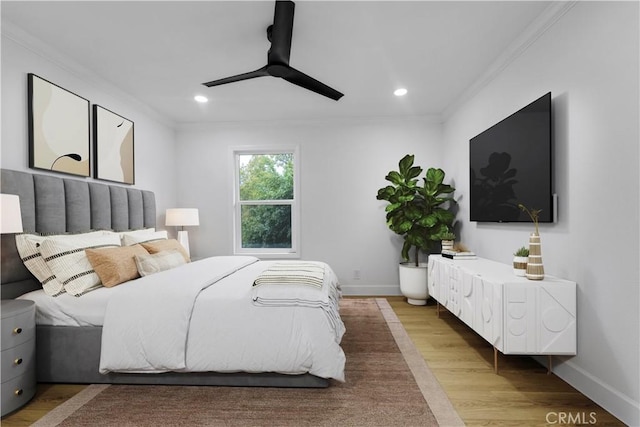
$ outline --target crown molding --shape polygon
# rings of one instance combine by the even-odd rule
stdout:
[[[12,41],[43,59],[77,78],[111,96],[131,105],[152,119],[170,127],[175,130],[176,125],[174,122],[151,107],[147,104],[132,96],[106,80],[102,79],[93,71],[87,68],[76,61],[60,52],[58,49],[35,37],[15,24],[3,20],[0,32],[2,37]]]
[[[504,51],[475,82],[470,85],[462,94],[443,111],[442,116],[444,121],[448,120],[454,112],[471,99],[487,86],[507,68],[512,63],[518,58],[564,15],[580,1],[578,0],[571,1],[554,1],[546,8],[542,12]]]

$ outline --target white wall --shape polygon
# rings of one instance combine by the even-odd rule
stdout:
[[[639,257],[639,35],[637,2],[579,2],[485,88],[449,117],[444,125],[446,170],[455,176],[459,190],[468,195],[469,182],[468,147],[469,139],[548,91],[552,92],[555,147],[555,188],[559,198],[559,222],[541,226],[543,260],[546,273],[578,282],[578,355],[558,365],[555,371],[564,379],[630,425],[640,425],[640,380]],[[508,263],[515,249],[526,244],[532,225],[470,223],[467,200],[461,199],[458,219],[462,221],[462,239],[481,256]]]
[[[399,294],[397,268],[400,252],[400,240],[386,228],[384,202],[376,200],[377,190],[388,183],[383,179],[389,170],[396,169],[400,158],[409,153],[416,154],[416,163],[425,166],[441,166],[441,126],[424,118],[377,119],[323,122],[292,122],[228,124],[182,127],[177,136],[179,143],[179,201],[182,206],[199,207],[201,225],[189,233],[194,256],[232,254],[232,206],[233,171],[230,159],[230,147],[293,144],[300,146],[301,212],[301,256],[305,259],[324,260],[334,268],[347,294]],[[360,280],[354,279],[354,270],[360,270]]]
[[[98,104],[119,114],[134,122],[135,168],[135,187],[155,192],[157,200],[158,228],[164,228],[164,213],[166,208],[174,205],[177,192],[177,188],[174,180],[175,168],[174,152],[175,148],[175,133],[172,126],[163,123],[163,119],[143,105],[136,102],[115,88],[98,80],[79,65],[67,59],[57,56],[53,48],[42,44],[23,35],[16,40],[3,28],[1,51],[1,66],[2,76],[1,87],[2,117],[0,164],[2,168],[42,173],[47,171],[29,169],[27,106],[27,73],[33,73],[87,99],[93,104]],[[55,174],[60,177],[74,177],[70,175]]]

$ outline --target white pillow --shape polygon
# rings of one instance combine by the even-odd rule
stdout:
[[[78,235],[56,236],[46,237],[40,246],[40,252],[47,265],[63,285],[66,292],[75,296],[79,296],[100,286],[101,282],[85,253],[85,249],[90,248],[120,247],[120,237],[117,233],[109,232],[102,232],[102,234],[90,233]]]
[[[181,253],[177,250],[170,250],[162,251],[154,254],[140,255],[136,254],[134,256],[138,271],[141,276],[145,276],[173,268],[186,264],[186,261]]]
[[[25,266],[36,278],[42,285],[43,289],[47,295],[53,296],[57,296],[65,292],[62,283],[59,282],[40,254],[39,246],[46,237],[32,234],[18,234],[15,236],[17,249],[22,261]]]
[[[154,227],[151,228],[146,228],[142,229],[119,232],[118,233],[119,235],[122,240],[122,246],[125,246],[124,240],[124,236],[133,236],[131,237],[142,236],[148,234],[153,233],[156,231]]]
[[[124,234],[122,240],[124,246],[130,246],[136,244],[155,241],[160,240],[164,240],[168,239],[168,234],[166,230],[159,231],[146,233],[128,234]]]

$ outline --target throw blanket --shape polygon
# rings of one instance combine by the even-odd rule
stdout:
[[[338,280],[333,271],[327,264],[320,262],[297,261],[279,262],[274,264],[257,277],[252,288],[252,299],[255,305],[267,307],[276,307],[294,306],[316,308],[321,308],[325,313],[339,341],[344,333],[344,325],[339,316],[339,301],[341,297],[341,290]]]
[[[295,284],[312,286],[321,289],[324,281],[324,267],[318,263],[304,262],[279,262],[270,267],[258,276],[254,283],[254,286],[269,284]]]
[[[191,318],[195,301],[201,291],[233,273],[259,260],[255,257],[241,256],[225,256],[210,258],[144,277],[113,288],[113,292],[106,309],[103,327],[100,366],[100,373],[106,373],[111,371],[130,372],[178,371],[186,369],[186,348]]]

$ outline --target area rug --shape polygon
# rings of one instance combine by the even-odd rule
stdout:
[[[460,426],[464,425],[388,303],[385,299],[342,299],[341,314],[347,330],[342,343],[347,359],[345,384],[333,381],[328,388],[320,389],[179,386],[91,385],[75,396],[40,419],[34,426],[184,426],[438,426]]]

